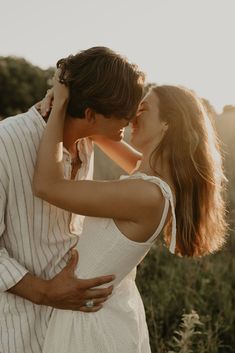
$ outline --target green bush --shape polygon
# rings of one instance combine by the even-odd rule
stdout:
[[[45,94],[50,85],[50,81],[53,75],[54,69],[52,68],[45,70],[39,68],[33,65],[22,58],[12,57],[0,57],[0,117],[4,118],[8,116],[15,115],[26,110],[44,97]]]

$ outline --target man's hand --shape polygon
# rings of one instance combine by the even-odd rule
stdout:
[[[102,304],[107,300],[113,289],[112,284],[107,288],[95,288],[95,287],[109,283],[114,280],[114,276],[106,276],[84,280],[76,278],[74,273],[78,262],[78,253],[76,250],[72,250],[72,255],[70,260],[66,267],[52,279],[48,280],[43,280],[28,273],[15,286],[7,291],[11,293],[22,297],[29,300],[38,305],[45,305],[61,309],[88,312],[96,312],[102,308]],[[86,307],[86,300],[92,299],[94,303],[94,307]]]
[[[51,306],[55,308],[64,309],[77,310],[87,312],[94,312],[101,309],[102,305],[107,299],[112,292],[113,287],[95,289],[93,288],[110,282],[114,279],[114,276],[106,276],[92,279],[84,280],[76,278],[74,274],[78,261],[78,252],[75,250],[72,251],[72,256],[67,266],[57,275],[52,279],[47,282],[46,289],[46,294],[42,304]],[[85,304],[88,299],[94,300],[94,306],[91,308],[87,308]]]

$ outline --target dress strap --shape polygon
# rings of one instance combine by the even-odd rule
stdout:
[[[156,230],[153,235],[149,238],[148,242],[154,242],[162,230],[166,221],[167,215],[168,215],[169,207],[170,204],[168,199],[166,197],[165,200],[164,208],[160,222]]]
[[[150,241],[154,241],[159,233],[160,233],[165,223],[170,205],[172,213],[172,231],[170,244],[169,249],[170,252],[174,254],[175,253],[176,243],[176,235],[177,231],[176,226],[176,222],[175,209],[174,205],[173,196],[170,186],[164,181],[160,178],[155,176],[150,176],[145,174],[141,172],[137,172],[133,174],[126,176],[121,176],[120,179],[137,179],[139,178],[148,181],[152,182],[158,185],[161,190],[163,195],[165,198],[165,204],[161,220],[157,229],[149,240]]]

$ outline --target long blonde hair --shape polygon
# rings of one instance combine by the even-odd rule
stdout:
[[[218,139],[212,124],[206,113],[200,100],[192,91],[182,87],[164,85],[166,86],[156,86],[151,89],[159,99],[159,111],[160,119],[167,122],[169,126],[165,136],[152,155],[151,161],[162,156],[164,151],[168,151],[170,169],[174,184],[176,195],[177,244],[176,251],[179,255],[198,256],[204,255],[218,250],[224,244],[226,229],[225,213],[224,190],[226,179],[223,172],[221,156]],[[165,240],[169,245],[171,234],[171,221],[165,226]]]

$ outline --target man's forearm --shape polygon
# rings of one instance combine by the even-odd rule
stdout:
[[[26,299],[35,304],[49,306],[55,308],[70,310],[77,310],[87,312],[93,312],[101,309],[103,301],[104,303],[112,293],[113,287],[110,283],[114,280],[114,276],[104,276],[91,279],[80,279],[76,277],[75,272],[78,261],[78,255],[77,251],[73,250],[72,255],[67,265],[56,275],[53,278],[46,280],[39,278],[28,273],[15,285],[8,289],[8,292]],[[86,307],[86,300],[94,300],[94,306],[90,308]],[[109,287],[102,288],[101,286],[109,284]]]
[[[11,293],[33,302],[35,304],[43,305],[44,303],[46,293],[46,289],[47,281],[39,278],[29,273],[27,273],[18,283],[9,289],[7,291]]]

